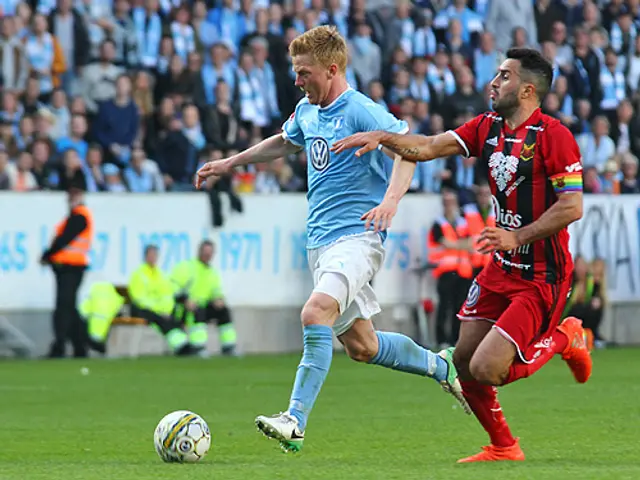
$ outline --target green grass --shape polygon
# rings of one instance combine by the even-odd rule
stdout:
[[[123,360],[8,362],[0,364],[0,480],[81,480],[210,479],[493,479],[607,478],[616,479],[639,479],[638,445],[640,417],[640,350],[607,350],[594,353],[595,371],[588,385],[576,385],[564,363],[556,359],[535,376],[500,390],[503,408],[528,457],[525,463],[456,465],[456,459],[474,453],[487,441],[484,433],[473,417],[467,417],[433,381],[355,363],[338,354],[310,421],[304,450],[299,455],[286,455],[254,429],[253,420],[257,414],[272,414],[285,409],[299,355],[206,360],[163,358]],[[198,465],[170,465],[162,463],[153,449],[153,431],[159,419],[169,411],[188,408],[204,416],[213,432],[213,446],[208,456]],[[87,376],[80,375],[83,365],[91,370]]]

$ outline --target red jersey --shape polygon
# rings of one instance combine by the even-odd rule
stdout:
[[[582,192],[582,170],[581,155],[575,139],[568,129],[556,119],[546,115],[537,109],[528,120],[514,130],[510,129],[499,115],[493,112],[482,114],[466,123],[452,132],[467,154],[478,158],[477,166],[482,175],[486,174],[492,191],[496,226],[508,230],[515,230],[534,222],[557,201],[559,195],[566,192]],[[572,274],[573,264],[568,246],[569,236],[566,228],[552,236],[508,251],[494,251],[493,261],[506,272],[526,280],[542,281],[551,284],[557,284]]]

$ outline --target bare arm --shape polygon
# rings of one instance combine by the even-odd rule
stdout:
[[[229,159],[230,166],[233,167],[256,163],[270,162],[286,155],[300,151],[303,148],[293,144],[287,140],[280,134],[276,134],[245,150],[230,158]]]
[[[570,224],[578,220],[582,217],[583,207],[583,193],[566,193],[559,196],[559,200],[546,211],[534,222],[522,228],[515,231],[516,238],[518,246],[532,243],[536,241],[549,237],[557,233]]]
[[[385,154],[394,159],[394,163],[388,187],[385,195],[385,199],[394,201],[397,203],[407,192],[411,184],[416,167],[416,162],[404,161],[402,157],[386,147],[381,148]]]
[[[465,153],[464,149],[452,134],[447,132],[433,136],[428,136],[413,134],[408,134],[402,135],[388,132],[384,132],[381,137],[380,143],[392,151],[400,155],[406,160],[415,162],[432,160],[438,158],[461,154]]]
[[[447,132],[433,136],[428,136],[412,134],[400,134],[383,131],[356,133],[336,142],[330,149],[336,153],[352,148],[361,147],[355,154],[359,157],[375,149],[381,145],[411,162],[426,161],[448,156],[467,153],[463,147],[452,133]]]

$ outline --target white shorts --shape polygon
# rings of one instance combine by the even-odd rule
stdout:
[[[368,319],[382,311],[370,282],[383,264],[385,253],[379,234],[372,232],[363,233],[344,237],[331,244],[314,249],[308,251],[308,264],[313,274],[314,292],[323,293],[332,297],[338,302],[341,315],[332,328],[336,336],[340,336],[350,329],[357,318]]]

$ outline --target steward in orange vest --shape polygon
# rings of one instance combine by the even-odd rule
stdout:
[[[436,338],[442,348],[456,343],[459,331],[459,322],[456,318],[456,314],[464,301],[472,276],[472,268],[470,258],[470,253],[472,245],[469,236],[467,223],[461,213],[456,193],[449,191],[443,191],[442,197],[444,214],[436,220],[429,234],[428,241],[428,262],[437,265],[432,274],[437,280],[438,304],[436,318]]]
[[[86,326],[82,320],[77,309],[77,296],[85,271],[89,265],[89,256],[94,230],[92,214],[84,204],[84,192],[86,188],[86,181],[81,171],[77,171],[75,175],[68,183],[68,200],[70,211],[68,217],[56,225],[54,238],[49,248],[43,253],[40,263],[44,265],[51,265],[55,276],[56,286],[55,308],[53,314],[54,339],[48,357],[53,358],[65,357],[67,340],[72,343],[75,357],[87,357],[87,335]]]
[[[480,235],[485,227],[495,227],[496,224],[491,201],[492,197],[490,187],[486,184],[479,186],[477,194],[477,202],[474,204],[468,204],[463,207],[464,216],[468,226],[468,232],[473,242],[473,251],[470,258],[473,272],[474,279],[480,272],[491,260],[491,254],[482,254],[478,252],[478,243]]]

